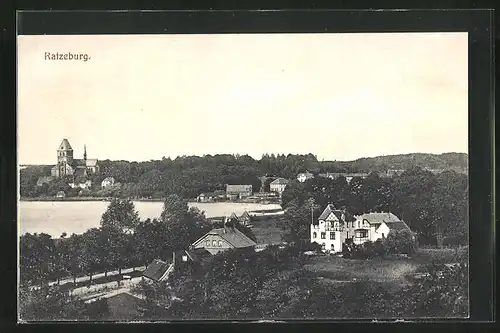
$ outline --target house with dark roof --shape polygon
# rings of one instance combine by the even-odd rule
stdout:
[[[251,219],[251,217],[247,211],[245,210],[243,214],[239,217],[238,216],[238,221],[245,226],[246,226],[250,225]]]
[[[176,251],[172,253],[172,262],[166,262],[158,259],[153,261],[146,269],[143,273],[143,278],[155,282],[165,281],[174,271],[182,271],[191,270],[191,272],[195,272],[213,257],[211,253],[203,248],[196,249]]]
[[[224,226],[226,227],[212,229],[212,230],[200,238],[191,245],[191,249],[204,249],[213,255],[229,249],[235,249],[254,248],[257,244],[236,228]]]
[[[174,267],[172,263],[168,263],[161,260],[157,259],[147,266],[142,275],[146,279],[156,282],[163,281],[167,279],[169,274],[173,271]]]

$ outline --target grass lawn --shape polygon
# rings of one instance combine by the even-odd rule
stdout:
[[[276,226],[276,223],[280,217],[274,217],[272,218],[252,221],[251,223],[253,226],[252,230],[255,235],[257,239],[257,244],[276,244],[281,242],[281,236],[283,232],[280,228]]]
[[[421,249],[414,257],[406,259],[383,259],[379,258],[367,260],[353,259],[346,259],[335,256],[322,255],[309,258],[304,267],[314,272],[326,282],[345,283],[364,280],[387,284],[393,287],[402,287],[411,283],[416,274],[426,271],[428,265],[434,263],[438,264],[453,263],[458,261],[459,256],[467,256],[468,248],[462,248],[457,250],[453,249]]]
[[[412,275],[419,265],[411,260],[401,259],[392,259],[388,260],[380,259],[363,260],[355,259],[346,259],[335,256],[316,256],[309,259],[305,266],[308,269],[314,272],[326,282],[346,283],[365,280],[382,283],[386,283],[400,287],[408,284],[407,276]]]

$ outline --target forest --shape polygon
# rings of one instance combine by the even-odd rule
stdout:
[[[182,156],[174,159],[166,158],[144,162],[138,162],[99,160],[100,173],[89,177],[93,185],[89,192],[71,188],[67,185],[73,179],[60,179],[38,187],[36,183],[39,177],[50,175],[51,166],[30,166],[20,171],[20,189],[21,197],[36,197],[53,196],[62,189],[70,196],[78,195],[104,197],[163,197],[170,194],[176,194],[184,198],[194,198],[201,193],[225,189],[225,184],[252,184],[254,192],[258,192],[262,185],[260,178],[266,175],[291,179],[295,179],[298,173],[308,170],[315,173],[330,172],[385,172],[390,169],[404,170],[416,167],[438,170],[452,170],[466,173],[468,162],[467,154],[448,153],[439,155],[427,154],[411,154],[363,158],[353,161],[320,161],[312,154],[302,155],[264,154],[259,161],[247,155],[234,155],[226,154],[198,156]],[[101,181],[107,177],[113,177],[120,184],[101,190]]]

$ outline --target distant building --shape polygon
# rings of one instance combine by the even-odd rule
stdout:
[[[217,228],[212,230],[200,238],[192,244],[192,249],[198,249],[203,248],[214,255],[222,251],[230,249],[235,249],[254,248],[257,244],[249,238],[247,236],[237,229],[232,227],[226,227],[222,228]]]
[[[297,176],[297,180],[302,183],[310,179],[314,178],[314,176],[313,174],[309,172],[304,172],[306,173],[299,173]]]
[[[74,176],[85,177],[91,174],[95,174],[99,172],[99,167],[97,159],[87,159],[86,147],[84,145],[84,152],[83,159],[73,159],[73,150],[68,140],[64,138],[57,151],[57,163],[51,170],[51,176],[58,178],[69,176]]]
[[[402,169],[390,169],[386,171],[385,176],[390,178],[395,176],[399,176],[406,170]]]
[[[65,192],[63,191],[58,191],[56,195],[57,198],[64,198],[65,196]]]
[[[55,178],[56,177],[48,176],[41,176],[43,177],[39,177],[37,181],[37,186],[42,186],[44,184],[48,184],[54,180]]]
[[[216,201],[223,200],[227,197],[226,196],[224,191],[217,190],[219,191],[210,192],[206,193],[201,193],[197,198],[197,202],[211,202]]]
[[[109,186],[113,186],[115,183],[115,179],[112,177],[106,177],[101,183],[101,188],[105,188]]]
[[[79,179],[81,180],[77,180],[74,182],[68,183],[68,185],[72,188],[90,189],[92,183],[91,180],[87,179]]]
[[[289,183],[289,180],[283,178],[279,178],[270,183],[270,191],[278,193],[280,195],[282,194],[286,187]]]
[[[252,185],[228,185],[230,184],[226,185],[226,194],[229,199],[242,199],[251,196],[253,192],[252,187]]]
[[[245,212],[239,217],[238,216],[238,221],[245,226],[246,226],[250,225],[251,219],[251,217],[247,211],[243,211]]]
[[[364,179],[370,175],[367,173],[320,173],[319,176],[321,177],[333,179],[338,179],[336,178],[342,177],[346,178],[347,183],[350,183],[353,178],[358,177]]]

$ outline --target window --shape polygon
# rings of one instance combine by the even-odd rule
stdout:
[[[334,245],[335,244],[331,244],[331,251],[334,251],[335,250]]]
[[[323,250],[326,249],[326,244],[324,243],[322,243],[322,248]]]
[[[330,240],[335,240],[335,232],[330,232]]]
[[[323,232],[321,234],[321,239],[326,239],[326,234],[327,233]]]
[[[385,238],[385,234],[383,232],[382,234],[382,238]]]
[[[217,241],[215,240],[212,241],[212,246],[215,247],[217,246]]]
[[[210,242],[208,239],[206,242],[206,247],[210,247]]]
[[[218,246],[221,247],[222,247],[222,243],[220,239],[218,242]]]
[[[356,230],[355,237],[358,238],[365,238],[369,235],[368,234],[367,230],[358,230],[357,232]]]
[[[313,232],[313,238],[317,238],[317,233],[315,232]]]

